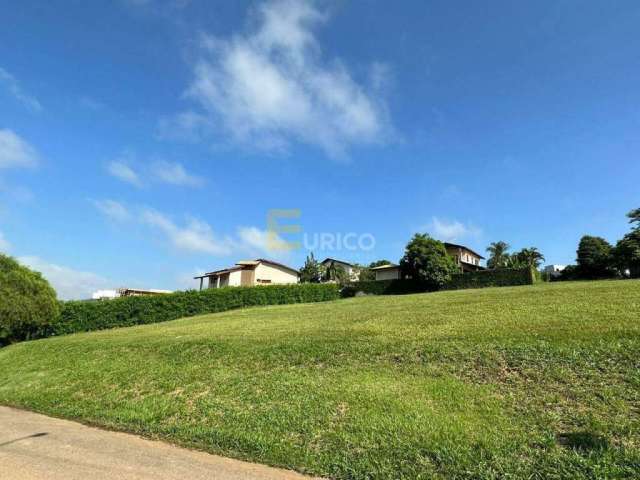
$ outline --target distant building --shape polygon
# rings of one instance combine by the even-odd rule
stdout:
[[[107,289],[95,291],[92,295],[92,300],[109,300],[121,297],[130,296],[156,295],[173,293],[169,290],[147,289],[120,288],[116,289]]]
[[[117,290],[113,289],[106,289],[104,290],[99,290],[93,293],[92,295],[92,299],[95,300],[107,300],[119,297],[120,296]]]
[[[466,246],[445,242],[444,245],[448,255],[454,258],[455,263],[459,266],[462,272],[471,272],[480,270],[484,270],[484,267],[479,264],[484,258],[483,256],[477,253]]]
[[[219,288],[229,286],[248,286],[278,284],[288,284],[299,283],[298,270],[292,268],[277,262],[265,259],[257,259],[237,262],[234,266],[223,269],[210,272],[193,278],[200,280],[200,291],[204,286],[204,279],[207,279],[207,284],[205,288]]]
[[[122,288],[118,289],[119,296],[123,297],[130,296],[150,296],[167,294],[174,293],[170,290],[148,289],[123,288]]]
[[[544,267],[543,272],[553,277],[557,277],[561,275],[562,271],[566,268],[566,265],[548,265]]]
[[[401,273],[400,266],[395,264],[388,264],[375,267],[369,269],[374,272],[376,281],[401,279],[402,277]]]
[[[320,263],[324,268],[328,268],[332,265],[342,268],[345,272],[349,281],[358,281],[360,276],[360,272],[358,268],[354,265],[345,261],[343,261],[331,258],[327,258]]]

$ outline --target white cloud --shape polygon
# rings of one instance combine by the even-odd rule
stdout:
[[[114,200],[108,199],[102,200],[92,200],[92,202],[96,208],[106,216],[114,221],[123,222],[131,219],[131,215],[127,208],[121,203]]]
[[[17,258],[19,262],[41,273],[51,284],[56,291],[59,298],[66,300],[73,299],[84,299],[91,298],[91,294],[96,290],[113,287],[109,280],[101,276],[94,273],[76,270],[68,267],[50,263],[36,256],[25,256]]]
[[[230,254],[232,250],[228,239],[220,239],[215,236],[211,227],[205,222],[192,218],[187,221],[186,225],[180,226],[173,222],[170,218],[163,214],[151,209],[145,209],[142,214],[141,219],[143,223],[156,228],[163,232],[174,247],[179,250],[196,253],[206,253],[214,255],[226,255]]]
[[[35,149],[13,131],[8,129],[0,129],[0,169],[4,168],[27,167],[33,167],[37,165],[39,157]]]
[[[434,237],[443,241],[453,241],[460,240],[464,238],[478,238],[481,234],[481,230],[471,224],[465,224],[459,221],[455,220],[450,221],[441,219],[437,217],[433,217],[431,222],[425,229],[433,235]]]
[[[214,123],[222,123],[236,142],[271,150],[285,150],[292,140],[318,146],[333,157],[343,156],[350,146],[381,143],[387,140],[391,129],[387,117],[384,102],[377,95],[384,78],[388,78],[388,69],[376,62],[372,69],[372,88],[367,88],[357,83],[339,60],[323,61],[320,49],[313,30],[328,18],[314,4],[303,0],[272,0],[261,5],[257,10],[258,18],[257,27],[243,35],[236,35],[229,39],[217,39],[205,36],[201,42],[202,54],[194,67],[194,78],[186,95],[197,101]],[[180,117],[182,127],[201,129],[203,125],[201,118],[191,113]]]
[[[254,227],[238,227],[237,232],[238,239],[235,243],[236,248],[251,255],[258,255],[265,254],[280,258],[288,256],[288,252],[284,247],[284,240],[276,234]]]
[[[198,187],[204,185],[204,179],[195,175],[189,174],[181,164],[164,161],[160,161],[153,164],[151,170],[156,179],[162,182],[179,186],[185,186]]]
[[[123,181],[131,184],[138,187],[142,187],[142,182],[138,174],[123,160],[115,160],[108,163],[107,167],[107,171],[113,176]]]
[[[9,251],[11,249],[11,245],[9,241],[4,237],[4,235],[0,230],[0,253]]]
[[[30,110],[37,113],[43,109],[39,101],[34,97],[23,91],[16,78],[4,69],[0,67],[0,83],[3,83],[12,96]]]

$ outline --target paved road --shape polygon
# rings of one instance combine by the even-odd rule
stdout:
[[[5,480],[137,480],[142,479],[165,480],[195,480],[204,479],[237,480],[310,480],[294,472],[239,461],[181,448],[127,434],[111,432],[89,427],[73,422],[0,406],[0,479]]]

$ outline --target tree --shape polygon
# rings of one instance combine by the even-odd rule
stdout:
[[[423,282],[432,289],[438,289],[448,282],[453,274],[458,272],[458,268],[453,259],[447,253],[443,243],[430,237],[428,234],[415,234],[405,248],[405,253],[400,262],[401,269],[406,276]]]
[[[585,235],[581,238],[577,252],[578,277],[588,279],[607,278],[615,276],[614,261],[612,253],[612,247],[604,238]]]
[[[334,261],[331,261],[327,266],[324,272],[323,279],[325,281],[332,281],[341,284],[345,284],[350,280],[345,269]]]
[[[490,255],[489,259],[487,261],[487,267],[490,269],[495,269],[502,268],[506,267],[508,262],[509,256],[508,251],[510,247],[506,242],[502,241],[492,242],[486,250]]]
[[[637,208],[627,213],[627,217],[630,219],[628,223],[637,223],[637,225],[633,226],[633,230],[640,230],[640,208]]]
[[[20,264],[11,257],[0,254],[0,346],[19,341],[37,337],[39,333],[55,322],[59,314],[59,309],[55,291],[41,275]]]
[[[301,269],[299,273],[301,283],[318,283],[322,280],[323,274],[323,268],[317,261],[314,257],[313,253],[309,253],[311,254],[306,258],[304,266]]]
[[[522,265],[538,269],[540,265],[545,259],[544,255],[535,247],[531,247],[529,248],[525,248],[518,252],[517,255],[518,259]]]
[[[627,216],[630,220],[629,223],[638,223],[632,227],[632,231],[625,235],[622,239],[618,241],[614,250],[614,257],[616,266],[621,274],[625,275],[628,270],[631,278],[640,278],[640,208],[628,212]]]

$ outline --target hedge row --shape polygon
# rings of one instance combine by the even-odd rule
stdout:
[[[453,275],[451,279],[441,290],[448,290],[465,289],[508,286],[527,285],[535,283],[536,277],[534,269],[519,269],[483,270],[475,272],[462,273]],[[413,280],[395,280],[354,282],[343,288],[342,297],[350,297],[360,293],[376,295],[391,295],[429,292],[428,286]]]
[[[63,302],[59,319],[51,325],[51,330],[45,336],[154,323],[202,314],[220,312],[232,309],[253,306],[317,302],[338,299],[340,295],[336,284],[296,284],[247,287],[228,287],[217,289],[208,289],[200,292],[196,291],[178,292],[164,295],[123,297],[111,300],[90,302],[84,301]]]
[[[530,285],[536,282],[536,271],[532,268],[525,268],[521,269],[511,269],[483,270],[453,275],[450,281],[444,288],[448,290],[478,288],[496,287],[526,285]]]

